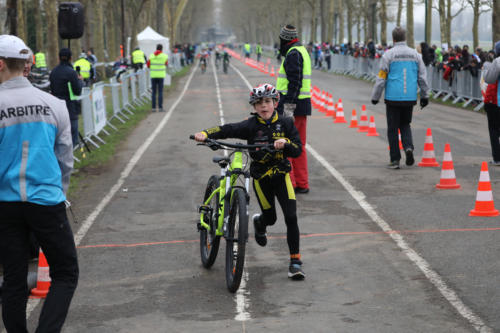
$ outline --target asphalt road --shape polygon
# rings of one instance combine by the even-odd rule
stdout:
[[[73,225],[79,243],[80,281],[63,332],[195,332],[216,330],[222,332],[500,332],[500,292],[499,288],[500,218],[469,218],[468,213],[474,206],[481,162],[491,159],[485,115],[431,103],[429,107],[414,112],[413,125],[416,161],[420,161],[427,127],[432,128],[437,159],[441,161],[445,142],[450,142],[458,182],[463,186],[460,190],[445,191],[434,188],[440,177],[440,168],[405,167],[400,170],[388,170],[383,167],[389,160],[386,136],[384,105],[368,106],[372,84],[314,70],[313,84],[331,92],[335,99],[342,98],[347,120],[353,107],[359,112],[362,104],[367,104],[369,114],[374,116],[380,137],[368,137],[315,111],[308,124],[308,151],[311,193],[297,197],[302,254],[307,278],[303,283],[287,280],[288,251],[285,239],[286,229],[281,214],[276,225],[268,229],[269,243],[262,249],[250,238],[247,248],[246,269],[242,286],[235,296],[226,290],[224,276],[224,242],[214,267],[208,271],[200,265],[196,212],[209,176],[220,172],[210,159],[215,153],[188,140],[190,134],[221,122],[221,114],[226,123],[243,120],[251,110],[247,102],[248,86],[275,80],[234,60],[227,76],[210,65],[205,75],[198,68],[180,81],[175,91],[167,96],[164,105],[172,110],[166,113],[153,113],[138,127],[123,146],[112,164],[91,177],[85,190],[74,200],[79,224]],[[490,168],[495,203],[500,206],[500,169]],[[39,303],[29,315],[30,329],[35,327],[40,307]],[[258,205],[252,193],[250,215],[258,211]]]

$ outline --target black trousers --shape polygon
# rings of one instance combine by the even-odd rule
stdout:
[[[289,173],[285,174],[276,174],[272,176],[267,176],[259,180],[254,179],[253,185],[260,207],[262,211],[261,220],[266,226],[274,225],[277,219],[275,204],[275,197],[277,198],[283,212],[285,221],[287,228],[287,241],[289,249],[291,255],[295,254],[299,254],[300,234],[297,221],[295,193],[291,182]]]
[[[398,106],[386,104],[387,132],[390,150],[390,161],[398,161],[401,159],[401,155],[399,147],[399,143],[398,128],[400,131],[402,144],[404,149],[414,149],[410,124],[412,119],[413,105],[405,106]]]
[[[73,234],[67,218],[64,202],[54,206],[45,206],[24,202],[0,202],[0,261],[3,265],[4,273],[4,281],[2,289],[2,318],[8,333],[27,333],[26,314],[26,308],[29,291],[27,285],[28,264],[30,243],[29,238],[29,231],[33,232],[45,255],[50,268],[51,286],[43,306],[38,323],[37,333],[52,332],[60,332],[66,318],[70,303],[77,285],[79,271]]]
[[[500,135],[500,109],[497,105],[489,103],[485,103],[484,106],[487,116],[488,125],[492,154],[493,160],[500,163],[500,145],[499,141]]]

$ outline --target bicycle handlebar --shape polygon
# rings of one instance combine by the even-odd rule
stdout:
[[[207,138],[206,137],[205,142],[199,144],[204,145],[205,145],[209,147],[213,150],[217,150],[223,147],[238,149],[247,149],[249,150],[258,148],[261,149],[268,151],[274,151],[274,144],[251,144],[253,145],[238,143],[231,143],[214,140],[214,139]],[[194,140],[194,135],[190,135],[189,139]]]

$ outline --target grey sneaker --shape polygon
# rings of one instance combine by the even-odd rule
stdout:
[[[400,165],[399,161],[393,161],[387,165],[386,168],[391,169],[400,169]]]
[[[161,108],[160,107],[159,112],[165,112],[163,108]]]
[[[156,108],[152,108],[152,112],[156,112],[158,110]]]
[[[415,162],[413,154],[413,149],[409,148],[408,147],[405,151],[406,159],[406,165],[408,166],[412,166],[414,163]]]
[[[262,246],[263,247],[267,245],[267,238],[266,229],[265,227],[261,227],[260,214],[254,214],[252,218],[254,226],[255,235],[255,239],[258,245]]]
[[[296,259],[292,259],[289,266],[288,277],[294,280],[301,280],[305,279],[305,274],[302,269],[302,263],[301,261]]]

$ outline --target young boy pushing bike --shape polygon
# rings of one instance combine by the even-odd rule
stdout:
[[[256,242],[261,246],[266,246],[267,242],[266,227],[275,224],[277,218],[274,198],[276,197],[282,209],[287,227],[287,241],[290,253],[290,262],[288,276],[295,280],[301,280],[305,278],[303,270],[299,248],[300,234],[297,221],[295,192],[291,182],[289,173],[291,169],[288,157],[295,158],[301,154],[302,150],[301,140],[292,118],[279,115],[276,110],[278,103],[279,95],[275,87],[270,84],[262,84],[252,89],[249,100],[255,111],[248,119],[238,123],[232,123],[211,128],[195,134],[195,141],[204,142],[206,138],[215,139],[235,138],[247,140],[248,144],[273,144],[275,151],[271,152],[263,150],[249,153],[252,159],[250,167],[250,173],[254,180],[253,185],[262,213],[253,216]]]

